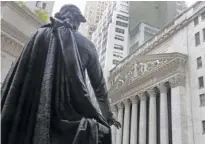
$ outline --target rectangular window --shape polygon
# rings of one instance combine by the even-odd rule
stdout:
[[[195,46],[198,46],[200,43],[200,33],[198,31],[195,35]]]
[[[198,25],[199,21],[198,22],[198,17],[197,17],[195,18],[194,19],[194,26]]]
[[[122,16],[124,15],[117,14],[117,18],[125,21],[128,21],[128,17],[126,16]]]
[[[122,45],[114,44],[114,49],[123,50],[124,49]]]
[[[115,54],[113,54],[113,56],[119,58],[124,58],[122,56]]]
[[[113,60],[113,64],[117,65],[119,62],[118,60]]]
[[[203,76],[202,76],[198,78],[199,88],[203,88],[204,87],[204,83]]]
[[[46,3],[41,1],[37,1],[36,4],[36,6],[37,8],[46,9]]]
[[[205,94],[200,94],[200,104],[201,106],[205,106]]]
[[[203,40],[205,43],[205,27],[203,30]]]
[[[198,69],[202,67],[202,59],[203,58],[199,57],[197,59],[197,67]]]
[[[119,35],[115,35],[115,39],[117,40],[124,41],[124,37]]]
[[[126,14],[130,14],[129,13],[122,10],[119,11]]]
[[[201,15],[202,20],[205,20],[205,10]]]
[[[116,32],[124,34],[124,29],[116,28],[115,29]]]
[[[117,21],[116,20],[116,25],[118,25],[124,27],[128,27],[128,24],[123,22]]]
[[[202,131],[204,135],[205,133],[205,120],[203,120],[202,123]]]

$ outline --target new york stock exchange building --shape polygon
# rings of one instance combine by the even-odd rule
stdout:
[[[111,70],[109,80],[109,95],[111,99],[113,112],[118,121],[122,123],[122,128],[118,130],[112,126],[113,144],[205,144],[205,87],[204,83],[205,75],[205,2],[198,2],[178,16],[163,29],[158,34],[138,48],[135,52],[126,58],[113,69]]]

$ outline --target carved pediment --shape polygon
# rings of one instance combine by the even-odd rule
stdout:
[[[134,56],[126,65],[119,70],[113,70],[109,78],[110,90],[110,91],[114,91],[120,88],[125,85],[128,85],[134,81],[138,79],[138,80],[141,79],[146,76],[146,75],[151,73],[162,67],[164,67],[174,61],[179,60],[186,61],[186,55],[185,55],[178,53],[166,53],[162,54],[146,55]]]

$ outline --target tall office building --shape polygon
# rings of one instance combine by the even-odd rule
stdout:
[[[123,58],[127,56],[128,50],[127,52],[128,38],[128,27],[129,23],[128,8],[128,2],[126,1],[110,1],[105,12],[104,13],[101,20],[99,21],[98,26],[92,36],[92,41],[95,45],[99,55],[99,60],[103,69],[105,79],[107,79],[110,70],[118,64]]]
[[[187,8],[186,3],[183,1],[148,1],[150,2],[144,1],[130,1],[129,4],[129,47],[129,53],[131,53],[134,51],[142,44],[147,40],[154,36],[158,31],[166,25],[173,19],[183,11]],[[141,40],[137,39],[141,36]]]
[[[87,22],[82,24],[79,29],[79,31],[83,34],[88,38],[91,39],[91,36],[92,34],[95,30],[99,21],[102,17],[103,13],[107,6],[108,2],[109,1],[87,1],[86,4],[85,8],[84,15],[87,21]]]

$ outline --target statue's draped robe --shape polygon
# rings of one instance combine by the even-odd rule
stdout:
[[[98,113],[96,109],[91,102],[88,93],[84,78],[84,73],[82,67],[81,61],[73,32],[69,27],[62,25],[55,28],[50,24],[39,29],[24,48],[15,65],[10,70],[2,86],[1,93],[2,97],[1,102],[1,140],[2,144],[97,144],[99,128],[104,127],[110,129],[106,121],[102,115]],[[109,134],[106,144],[111,143],[111,137]]]

